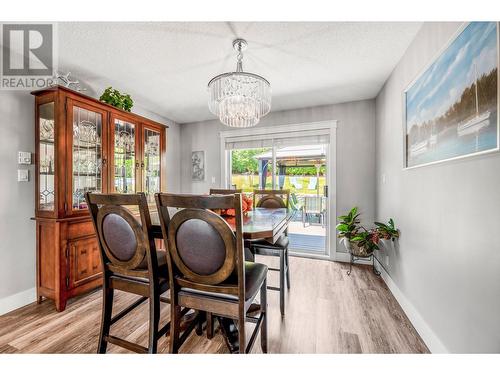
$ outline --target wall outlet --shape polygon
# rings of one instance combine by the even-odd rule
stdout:
[[[18,182],[28,182],[29,180],[29,170],[25,169],[18,169]]]
[[[216,183],[216,177],[212,176],[211,179],[211,183],[214,184]]]
[[[30,165],[32,162],[31,152],[25,152],[19,151],[18,154],[18,164],[25,165]]]

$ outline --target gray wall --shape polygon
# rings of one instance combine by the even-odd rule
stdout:
[[[346,211],[355,205],[359,206],[363,216],[363,220],[367,222],[373,220],[375,207],[375,162],[374,158],[375,150],[375,105],[374,100],[359,101],[333,105],[315,107],[271,113],[262,119],[258,127],[270,127],[276,125],[294,124],[332,120],[338,120],[337,139],[337,212]],[[202,193],[207,193],[211,187],[220,187],[220,155],[219,132],[231,129],[221,124],[218,120],[213,120],[181,125],[181,187],[183,192]],[[206,182],[192,182],[190,173],[191,151],[206,150],[206,159],[207,177]]]
[[[34,216],[34,165],[28,166],[30,173],[30,182],[17,182],[17,169],[27,168],[17,164],[17,151],[34,151],[34,97],[27,91],[0,91],[0,157],[1,162],[0,197],[0,310],[4,299],[15,294],[26,291],[35,287],[35,223],[29,219]],[[168,140],[167,157],[167,187],[169,191],[180,191],[180,160],[179,156],[180,144],[180,134],[179,125],[165,118],[137,106],[134,111],[170,126],[167,135]]]
[[[455,352],[500,352],[500,244],[495,238],[500,226],[500,154],[476,157],[403,171],[402,93],[406,87],[436,55],[457,30],[460,25],[455,23],[426,23],[395,69],[376,99],[376,108],[377,218],[382,219],[394,217],[402,233],[397,249],[385,249],[390,258],[384,266],[403,295],[413,306],[448,351]]]
[[[30,219],[34,214],[34,165],[28,167],[30,175],[30,182],[17,183],[17,176],[18,163],[17,158],[17,151],[34,151],[34,99],[28,92],[12,91],[0,91],[0,153],[1,167],[0,190],[0,299],[35,287],[35,224]]]

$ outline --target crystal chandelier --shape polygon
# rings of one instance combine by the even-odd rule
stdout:
[[[269,113],[271,105],[271,90],[270,83],[262,77],[253,73],[243,72],[242,60],[243,58],[243,52],[247,47],[247,42],[242,39],[237,39],[233,41],[233,48],[238,52],[237,59],[237,67],[235,72],[229,72],[221,74],[211,79],[208,84],[209,98],[208,105],[211,112],[217,116],[223,124],[232,127],[251,127],[257,125],[261,117]]]

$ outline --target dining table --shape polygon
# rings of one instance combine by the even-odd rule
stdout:
[[[293,211],[285,208],[258,208],[248,211],[243,214],[243,220],[242,231],[244,240],[259,240],[264,239],[272,243],[276,242],[286,230],[293,215]],[[150,215],[151,219],[153,236],[159,239],[163,239],[158,213],[156,207],[150,209]],[[235,216],[223,216],[227,223],[235,230]],[[170,212],[171,215],[175,214],[175,209]]]
[[[243,213],[242,233],[245,242],[256,240],[265,240],[271,243],[275,243],[287,230],[289,223],[295,211],[284,208],[260,208],[258,207]],[[238,336],[236,323],[232,319],[217,317],[225,342],[230,352],[238,351]],[[157,239],[163,239],[158,213],[155,207],[150,207],[150,213],[153,237]],[[235,216],[223,216],[227,223],[235,230]],[[176,210],[175,209],[168,212],[173,216]]]

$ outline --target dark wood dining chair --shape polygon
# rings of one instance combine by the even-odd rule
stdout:
[[[224,195],[242,193],[243,189],[233,189],[211,188],[209,192],[210,195]],[[215,322],[214,318],[211,313],[207,313],[207,338],[213,338],[213,331],[215,326]],[[245,261],[254,261],[254,254],[251,252],[249,242],[245,240],[244,247]]]
[[[160,295],[169,289],[166,251],[156,251],[154,240],[151,234],[151,221],[147,203],[144,193],[134,194],[100,194],[86,193],[85,197],[87,202],[99,243],[103,272],[103,296],[102,315],[98,347],[97,353],[105,353],[107,349],[107,344],[111,343],[138,353],[156,353],[158,339],[169,332],[170,321],[160,329],[159,325],[160,317],[160,302],[169,302],[169,299]],[[111,326],[147,300],[149,301],[149,346],[145,347],[109,334]],[[115,289],[141,296],[136,301],[112,317],[114,291]]]
[[[269,290],[279,291],[280,295],[280,310],[282,317],[285,315],[285,278],[288,291],[290,288],[290,282],[289,259],[288,251],[289,241],[286,230],[285,233],[273,243],[264,240],[252,241],[250,249],[253,254],[259,255],[279,257],[279,268],[269,268],[269,271],[274,271],[279,272],[279,287],[267,286]],[[289,208],[289,202],[290,194],[289,190],[254,190],[254,207],[269,208]]]
[[[260,328],[262,352],[267,353],[267,306],[266,289],[267,265],[251,262],[245,262],[244,257],[242,223],[241,194],[202,196],[165,194],[155,194],[164,239],[168,248],[167,261],[169,272],[172,326],[171,330],[170,353],[177,353],[180,347],[179,340],[179,323],[181,307],[193,309],[238,321],[238,353],[250,353]],[[223,218],[211,210],[235,209],[235,232]],[[248,343],[245,325],[246,320],[256,324]],[[252,303],[260,289],[260,305],[255,315],[256,305]],[[170,218],[168,207],[182,208]]]
[[[211,188],[209,194],[212,195],[226,195],[231,194],[242,193],[242,189],[217,189]]]
[[[254,197],[253,203],[254,207],[273,208],[288,208],[289,206],[290,190],[282,190],[260,189],[256,189],[253,191]]]

